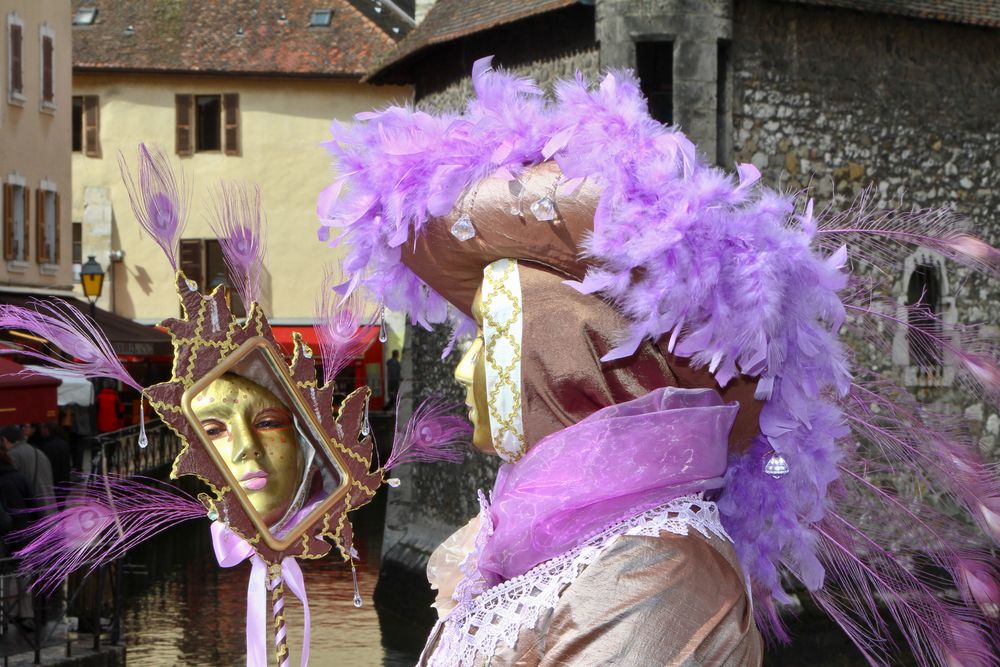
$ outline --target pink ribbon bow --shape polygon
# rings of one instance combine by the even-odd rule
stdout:
[[[238,565],[249,558],[252,566],[247,593],[247,615],[246,626],[248,667],[267,667],[267,591],[277,584],[267,581],[267,566],[248,543],[233,532],[221,522],[216,521],[211,524],[212,541],[217,561],[221,567],[229,568]],[[304,610],[304,631],[300,665],[304,667],[308,664],[310,639],[310,612],[302,572],[294,558],[286,558],[281,561],[281,578],[296,597],[302,602]]]

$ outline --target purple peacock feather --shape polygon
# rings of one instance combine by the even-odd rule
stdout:
[[[325,384],[329,384],[356,357],[365,351],[366,339],[362,327],[372,323],[376,314],[376,308],[361,290],[351,292],[347,297],[338,296],[338,288],[342,286],[341,271],[328,266],[315,304],[316,327],[323,359],[323,375]]]
[[[245,307],[259,301],[261,276],[263,269],[266,244],[266,223],[261,201],[260,186],[237,183],[221,183],[215,198],[214,214],[210,221],[211,228],[219,240],[225,261],[233,281]]]
[[[176,176],[165,153],[161,148],[140,143],[138,149],[138,182],[129,168],[124,154],[119,151],[119,164],[121,175],[128,193],[132,209],[138,222],[152,237],[163,250],[174,271],[178,270],[179,242],[187,222],[187,206],[190,199],[190,192],[183,179]]]
[[[0,328],[23,330],[44,339],[64,353],[65,357],[54,353],[42,352],[26,347],[9,350],[28,356],[87,378],[114,378],[140,392],[144,389],[128,372],[120,362],[110,342],[92,319],[78,309],[59,299],[32,301],[32,308],[0,304]]]
[[[15,541],[28,543],[15,554],[21,559],[20,570],[32,580],[32,587],[43,592],[52,591],[71,573],[82,568],[88,573],[102,565],[111,562],[142,542],[183,521],[204,517],[206,512],[202,504],[178,489],[154,479],[138,477],[126,478],[110,475],[82,477],[63,486],[66,496],[62,504],[52,500],[42,510],[49,513],[12,537]]]
[[[467,419],[455,414],[459,406],[440,397],[430,397],[422,402],[413,412],[405,427],[397,431],[394,437],[392,452],[384,465],[385,471],[408,463],[421,462],[425,463],[436,462],[462,463],[473,430]],[[399,410],[401,401],[397,399],[396,414],[396,423],[401,424]]]

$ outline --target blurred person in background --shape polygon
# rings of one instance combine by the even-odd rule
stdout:
[[[110,381],[105,381],[103,388],[99,391],[96,397],[97,415],[97,432],[102,433],[116,431],[122,428],[122,418],[124,409],[117,391]]]

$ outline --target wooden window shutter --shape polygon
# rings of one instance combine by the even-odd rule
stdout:
[[[4,258],[11,261],[14,257],[13,246],[14,241],[13,208],[13,200],[14,188],[12,184],[6,183],[3,186],[3,227],[4,249]]]
[[[23,223],[22,225],[23,237],[21,241],[23,248],[21,255],[24,261],[28,261],[30,257],[30,188],[24,186],[23,191]]]
[[[175,97],[176,119],[176,154],[185,156],[193,154],[193,110],[194,102],[193,95],[189,94],[177,94]]]
[[[22,53],[23,41],[22,36],[23,34],[21,25],[12,24],[10,27],[10,36],[11,60],[10,64],[11,72],[11,92],[23,93],[23,64]]]
[[[224,119],[224,140],[225,144],[224,149],[226,155],[240,155],[240,133],[239,122],[240,118],[239,99],[239,94],[235,93],[228,93],[223,95]]]
[[[54,49],[52,37],[47,36],[43,36],[42,41],[42,66],[43,74],[42,89],[43,101],[50,103],[54,101],[53,60],[53,53]]]
[[[180,268],[188,279],[197,283],[200,289],[204,289],[205,284],[204,269],[204,245],[202,239],[182,239],[180,242]]]
[[[46,263],[50,261],[46,255],[46,240],[44,212],[45,206],[44,196],[46,191],[37,188],[36,193],[36,259],[37,263]]]
[[[99,98],[96,96],[83,96],[84,120],[84,134],[85,154],[90,157],[100,157],[101,153],[99,125]]]
[[[54,195],[54,214],[55,218],[54,225],[54,257],[50,257],[50,261],[56,264],[59,264],[61,257],[60,245],[61,241],[60,228],[61,224],[60,211],[61,202],[60,201],[60,195],[57,191]]]

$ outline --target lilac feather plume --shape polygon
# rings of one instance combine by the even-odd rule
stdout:
[[[383,468],[387,471],[404,464],[418,462],[437,462],[460,463],[463,459],[472,434],[472,429],[467,419],[455,414],[459,406],[440,397],[430,397],[420,404],[402,429],[397,428],[394,438],[392,451]],[[399,407],[401,402],[397,399],[396,418],[399,425]]]
[[[110,475],[82,477],[62,486],[67,495],[61,504],[52,499],[42,510],[49,513],[25,529],[13,534],[13,540],[28,543],[15,554],[21,559],[20,571],[32,581],[32,588],[45,592],[53,591],[71,572],[83,569],[88,573],[118,558],[142,542],[181,522],[206,516],[205,508],[195,499],[176,488],[154,479],[138,477],[127,478]]]
[[[357,290],[344,297],[339,295],[338,290],[343,287],[342,274],[339,269],[329,266],[325,270],[323,281],[315,303],[315,315],[316,327],[323,359],[323,375],[325,384],[331,383],[342,370],[364,351],[366,343],[364,326],[372,323],[376,314],[376,307],[365,295],[364,291]]]
[[[176,176],[166,154],[161,148],[140,143],[138,149],[137,179],[129,168],[123,152],[119,152],[119,164],[121,175],[128,193],[132,209],[138,222],[152,237],[163,250],[174,271],[178,271],[179,242],[187,223],[187,206],[190,199],[190,192],[182,178]]]
[[[259,186],[239,182],[229,183],[220,183],[215,199],[214,213],[210,220],[210,226],[218,239],[231,277],[245,307],[260,300],[260,288],[266,245],[266,223],[261,201],[261,192]]]
[[[0,328],[22,330],[44,339],[64,353],[65,357],[54,353],[37,351],[26,347],[11,350],[88,378],[114,378],[140,392],[144,389],[128,372],[120,362],[109,340],[90,317],[61,299],[31,301],[32,308],[0,304]]]

